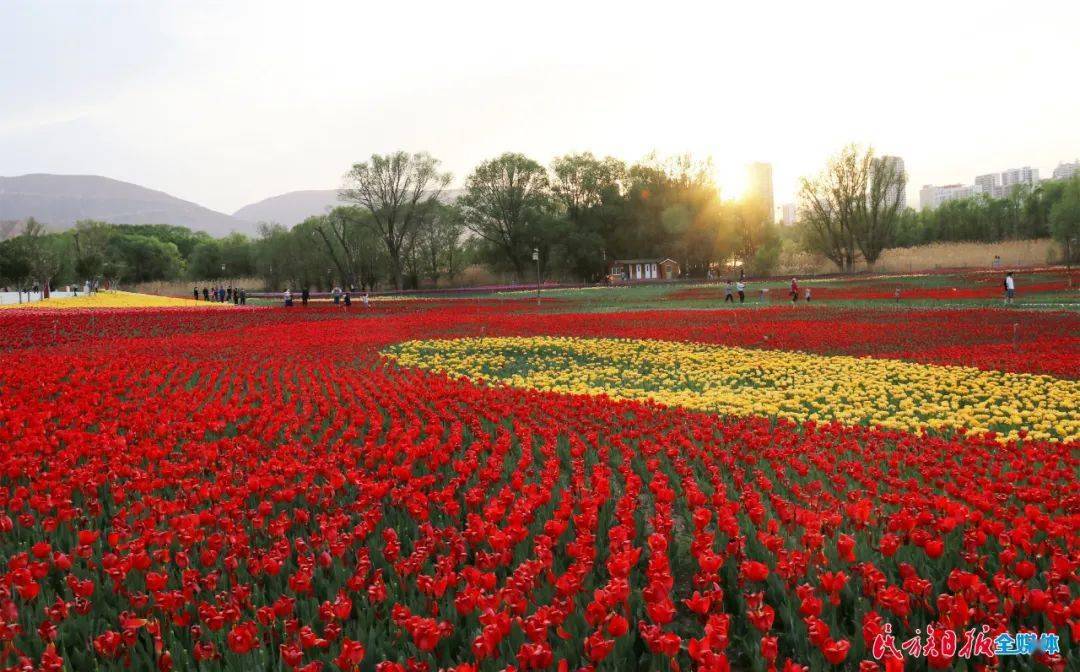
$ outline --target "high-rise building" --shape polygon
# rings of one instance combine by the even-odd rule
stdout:
[[[1034,186],[1039,182],[1038,169],[1034,169],[1029,166],[1023,166],[1025,167],[1009,169],[1001,173],[1001,186],[1008,191],[1011,187],[1022,184]]]
[[[975,184],[982,187],[984,193],[991,193],[1000,185],[999,180],[999,174],[995,173],[989,173],[991,174],[980,175],[975,178]]]
[[[794,203],[785,203],[776,207],[776,214],[775,219],[783,225],[786,226],[793,226],[797,220],[797,205]]]
[[[1052,179],[1057,180],[1063,180],[1070,179],[1075,176],[1080,174],[1080,160],[1076,160],[1071,163],[1060,163],[1054,170],[1052,174]]]
[[[920,206],[922,210],[934,209],[949,201],[971,198],[983,193],[983,187],[977,184],[973,185],[954,184],[945,186],[925,185],[920,191]]]
[[[907,208],[906,191],[906,185],[907,179],[904,162],[901,157],[885,155],[874,159],[875,165],[879,162],[883,162],[887,165],[892,167],[896,174],[902,178],[902,184],[896,187],[891,188],[891,192],[888,199],[890,203],[895,199],[899,201],[899,210],[902,211]]]
[[[772,167],[770,163],[758,162],[748,165],[748,177],[747,198],[755,200],[763,206],[764,212],[768,213],[770,217],[775,217],[773,188]]]

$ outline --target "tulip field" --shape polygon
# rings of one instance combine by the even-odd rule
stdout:
[[[781,304],[734,310],[583,310],[573,299],[490,298],[382,301],[367,307],[176,307],[3,311],[0,326],[0,670],[466,671],[533,670],[1080,670],[1080,313],[1073,309],[1013,310],[984,305],[943,309]],[[1001,651],[1000,634],[1030,645],[1017,654]]]

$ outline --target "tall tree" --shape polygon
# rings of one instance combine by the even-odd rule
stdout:
[[[551,193],[561,204],[570,220],[576,225],[582,225],[587,214],[602,204],[605,193],[618,192],[626,178],[626,166],[620,161],[611,157],[600,159],[588,152],[557,157],[552,163]]]
[[[1061,197],[1051,209],[1049,217],[1051,230],[1054,238],[1062,247],[1064,259],[1069,266],[1076,261],[1080,261],[1080,177],[1075,177],[1068,181],[1062,191]]]
[[[106,268],[107,258],[108,241],[115,231],[115,227],[108,223],[89,220],[82,220],[77,222],[73,234],[76,256],[75,269],[77,276],[77,280],[95,283],[103,275]]]
[[[45,298],[49,296],[51,280],[61,266],[61,258],[53,241],[49,239],[45,227],[31,217],[25,223],[21,237],[25,246],[26,259],[32,279],[38,283]]]
[[[362,254],[360,228],[363,224],[363,214],[357,207],[337,207],[326,215],[308,219],[313,225],[312,233],[320,239],[328,256],[332,260],[340,275],[343,285],[350,287],[359,283],[362,274],[361,261]]]
[[[869,149],[858,164],[869,171],[865,179],[866,197],[860,200],[852,231],[855,241],[867,264],[872,267],[885,249],[893,244],[899,222],[903,195],[906,188],[906,177],[895,161],[885,158],[874,157],[873,150]]]
[[[372,155],[370,161],[354,164],[345,179],[345,185],[338,194],[341,199],[364,207],[372,214],[370,225],[378,232],[386,248],[395,285],[399,289],[403,288],[402,252],[405,245],[413,236],[450,181],[451,174],[438,171],[439,162],[426,153],[397,152],[389,155]]]
[[[803,229],[804,244],[808,249],[820,253],[833,262],[844,272],[852,271],[858,249],[855,234],[857,219],[865,208],[868,178],[870,170],[870,156],[861,152],[857,146],[851,144],[830,160],[820,175],[814,178],[803,178],[799,195],[801,203],[800,219]]]
[[[458,201],[463,210],[465,226],[482,239],[512,267],[519,280],[524,279],[533,248],[539,249],[545,262],[552,241],[551,230],[544,230],[551,217],[551,202],[548,176],[543,166],[522,154],[506,153],[498,157],[481,163],[468,178],[465,193]]]
[[[418,273],[435,284],[443,275],[452,279],[460,270],[462,259],[461,240],[464,230],[464,221],[460,208],[453,206],[446,206],[439,204],[435,209],[431,217],[425,218],[425,222],[418,230],[412,248],[415,256]]]
[[[562,260],[564,267],[576,277],[593,280],[603,277],[608,253],[614,253],[617,245],[613,234],[623,201],[628,167],[620,160],[610,157],[599,159],[589,152],[556,157],[551,166],[552,179],[551,184],[552,194],[565,216],[567,226],[562,236]]]

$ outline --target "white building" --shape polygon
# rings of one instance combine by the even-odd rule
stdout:
[[[945,186],[929,185],[924,185],[920,191],[920,206],[921,210],[935,209],[944,203],[950,201],[972,198],[984,193],[983,187],[977,184],[973,185],[954,184]]]
[[[894,199],[899,201],[899,210],[902,211],[907,208],[906,191],[907,176],[904,162],[901,157],[885,155],[874,159],[874,163],[883,162],[894,169],[897,175],[901,176],[903,180],[903,187],[898,189],[893,188],[888,196],[890,204]]]
[[[975,178],[975,184],[981,187],[984,193],[992,193],[994,189],[1000,187],[1000,178],[998,173],[991,173],[990,174],[980,175]]]
[[[1014,186],[1024,184],[1031,186],[1037,185],[1039,181],[1039,171],[1028,166],[1023,166],[1025,167],[1009,169],[1001,173],[1001,185],[1007,192]]]
[[[1063,180],[1070,179],[1075,176],[1080,175],[1080,160],[1076,160],[1071,163],[1060,163],[1054,170],[1052,174],[1052,179],[1057,180]]]
[[[794,203],[785,203],[776,207],[776,220],[785,226],[791,226],[795,224],[797,220],[797,205]]]

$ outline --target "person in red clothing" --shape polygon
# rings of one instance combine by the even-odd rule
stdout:
[[[791,300],[793,304],[797,302],[799,294],[799,289],[797,279],[793,277],[791,281],[790,288]]]

